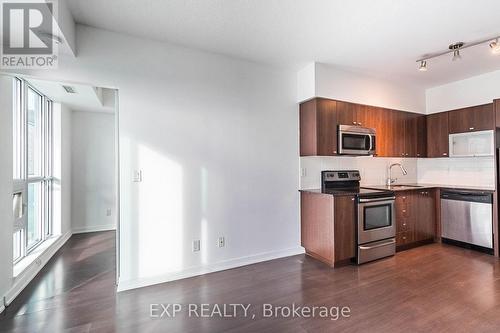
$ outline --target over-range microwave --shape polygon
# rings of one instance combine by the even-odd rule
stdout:
[[[338,125],[338,154],[347,155],[371,155],[375,154],[376,148],[376,133],[375,129],[371,128],[357,126],[343,125]]]

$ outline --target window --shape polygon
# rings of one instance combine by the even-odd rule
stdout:
[[[51,211],[52,185],[51,155],[52,149],[52,101],[37,91],[23,80],[15,79],[14,85],[13,150],[13,174],[14,182],[13,195],[14,223],[13,246],[13,259],[14,263],[20,260],[28,254],[51,235],[52,226]]]

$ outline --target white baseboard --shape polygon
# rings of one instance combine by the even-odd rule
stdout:
[[[112,224],[110,224],[108,225],[89,226],[78,228],[76,228],[72,229],[73,234],[85,233],[92,232],[107,231],[112,230],[116,230],[116,225]]]
[[[125,280],[120,280],[117,289],[118,292],[167,282],[191,277],[205,274],[239,267],[257,263],[304,253],[304,247],[297,247],[295,248],[269,252],[233,259],[223,261],[209,265],[192,267],[181,271],[165,274],[160,276]]]
[[[66,242],[72,235],[71,231],[59,237],[56,241],[40,254],[38,258],[23,270],[18,276],[13,279],[13,284],[12,286],[5,296],[5,304],[8,305],[12,302],[31,281],[53,256]]]

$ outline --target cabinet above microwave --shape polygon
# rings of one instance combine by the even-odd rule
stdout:
[[[449,134],[449,157],[471,157],[490,156],[494,156],[495,143],[494,142],[494,130],[489,130],[485,131],[481,131],[464,133]]]

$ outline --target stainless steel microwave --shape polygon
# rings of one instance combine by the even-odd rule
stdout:
[[[376,148],[376,129],[357,126],[343,125],[338,125],[338,153],[344,155],[371,155],[375,154]]]

